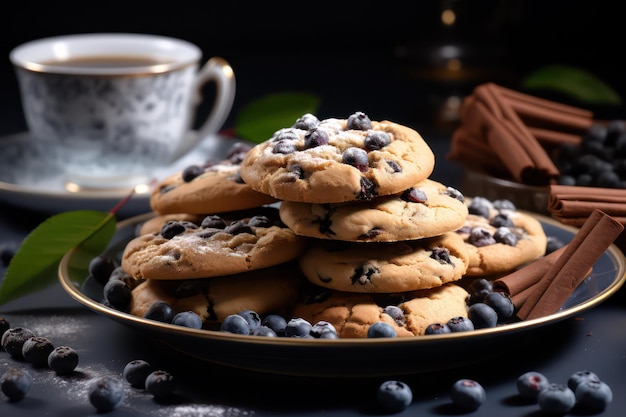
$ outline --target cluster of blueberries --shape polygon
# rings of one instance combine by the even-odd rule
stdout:
[[[79,357],[76,350],[68,346],[62,346],[54,347],[50,340],[44,337],[35,335],[31,330],[23,327],[11,327],[6,318],[0,317],[1,348],[13,358],[20,362],[30,363],[34,368],[43,370],[47,368],[55,371],[57,375],[71,375],[78,365]],[[132,387],[144,389],[156,398],[165,398],[173,393],[176,386],[174,377],[167,371],[155,369],[146,361],[138,359],[127,363],[123,371],[122,376]],[[88,399],[98,412],[105,412],[110,411],[119,405],[125,396],[125,386],[122,379],[109,376],[100,376],[89,381],[88,392]],[[29,392],[33,384],[33,377],[30,371],[23,367],[11,366],[0,376],[0,390],[10,401],[15,402],[22,400]]]
[[[560,147],[555,158],[555,162],[561,175],[558,180],[560,184],[566,185],[600,187],[609,188],[626,188],[626,138],[626,121],[620,120],[612,120],[605,124],[594,123],[583,136],[581,142],[577,144],[565,144]]]
[[[610,387],[597,376],[594,372],[583,370],[574,373],[569,377],[566,384],[553,383],[542,373],[535,371],[529,371],[519,376],[516,382],[518,396],[524,401],[537,404],[542,413],[553,415],[564,415],[575,409],[581,414],[588,415],[600,413],[612,402],[613,395]],[[450,390],[450,398],[453,405],[461,412],[471,412],[476,410],[486,401],[486,391],[480,383],[471,379],[464,378],[455,381]],[[380,408],[390,412],[399,412],[405,409],[411,404],[413,397],[412,390],[407,383],[397,380],[386,380],[379,386],[377,394],[377,401]]]

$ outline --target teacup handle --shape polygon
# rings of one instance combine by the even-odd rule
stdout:
[[[195,110],[202,100],[201,90],[204,85],[210,82],[216,82],[216,93],[214,102],[207,118],[196,132],[192,132],[185,137],[171,160],[175,160],[185,154],[207,137],[217,133],[223,125],[231,111],[234,102],[236,87],[234,73],[228,62],[222,58],[218,57],[213,57],[206,62],[197,72],[195,82],[193,89],[196,95],[192,106]]]

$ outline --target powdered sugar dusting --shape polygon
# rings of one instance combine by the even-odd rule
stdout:
[[[160,409],[158,415],[165,417],[240,417],[253,416],[254,412],[237,408],[209,405],[180,405],[172,407],[164,407]]]
[[[67,344],[75,340],[77,335],[81,334],[87,329],[88,325],[81,321],[70,316],[46,315],[48,316],[31,316],[24,318],[21,327],[27,328],[35,333],[36,335],[45,337],[52,341],[56,346],[58,341]]]

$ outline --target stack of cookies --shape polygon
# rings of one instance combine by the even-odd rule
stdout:
[[[459,283],[466,274],[474,277],[511,270],[545,251],[545,236],[539,222],[509,207],[490,204],[484,217],[485,202],[478,198],[468,200],[457,190],[431,179],[436,157],[417,131],[390,121],[372,122],[366,114],[357,111],[346,119],[320,119],[308,113],[290,127],[279,130],[270,139],[255,146],[235,144],[227,159],[202,166],[192,166],[163,180],[154,190],[150,202],[156,216],[142,225],[138,236],[129,242],[124,250],[121,268],[139,283],[133,291],[130,312],[143,318],[156,301],[165,301],[176,312],[192,310],[202,317],[204,328],[215,328],[226,316],[250,309],[261,315],[273,313],[303,318],[313,324],[324,320],[334,325],[340,337],[366,337],[371,324],[382,321],[391,325],[399,336],[423,335],[428,324],[443,323],[457,316],[467,317],[467,292]],[[517,239],[491,242],[486,235],[495,236],[498,226],[490,220],[505,213],[515,222],[509,225]],[[502,251],[502,245],[513,248],[511,254]]]
[[[309,238],[308,248],[298,257],[298,266],[310,284],[292,312],[292,316],[301,317],[311,322],[327,321],[333,324],[341,337],[366,337],[368,328],[375,322],[384,321],[392,325],[399,336],[420,335],[431,322],[447,322],[451,317],[466,316],[466,291],[454,283],[463,277],[468,267],[469,255],[463,238],[455,232],[465,224],[468,212],[461,192],[428,178],[434,169],[434,153],[416,130],[389,121],[375,122],[362,112],[356,112],[346,119],[319,120],[311,114],[302,116],[292,127],[280,130],[270,139],[252,148],[242,162],[241,177],[252,189],[280,200],[280,218],[297,235]],[[386,314],[386,307],[399,307],[400,314]]]

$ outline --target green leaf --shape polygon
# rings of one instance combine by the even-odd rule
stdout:
[[[288,92],[284,93],[278,93],[265,96],[250,103],[239,112],[237,116],[235,130],[237,136],[255,143],[259,143],[268,139],[278,130],[286,126],[290,126],[300,117],[304,114],[309,113],[315,114],[319,106],[320,100],[317,96],[305,93]]]
[[[57,214],[47,219],[39,225],[25,238],[17,252],[12,259],[0,287],[0,305],[41,289],[56,282],[58,264],[65,254],[71,249],[78,246],[81,256],[77,256],[72,267],[86,269],[91,259],[105,249],[115,232],[116,226],[116,220],[113,212],[105,212],[86,210],[79,210]]]
[[[621,105],[621,98],[611,87],[594,75],[582,69],[573,67],[557,65],[551,65],[539,69],[533,72],[524,79],[521,86],[530,89],[540,89],[553,90],[572,97],[586,103],[601,105]]]

